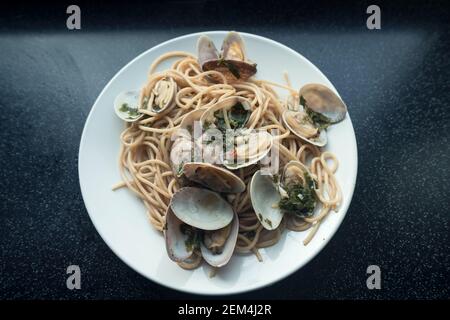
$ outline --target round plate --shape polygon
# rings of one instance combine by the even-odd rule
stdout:
[[[302,242],[308,232],[298,232],[286,231],[280,241],[274,246],[260,250],[264,262],[258,262],[254,255],[234,255],[226,267],[221,269],[214,278],[209,278],[210,267],[204,263],[201,267],[193,271],[183,270],[167,257],[162,235],[154,229],[147,218],[144,205],[127,189],[112,191],[111,187],[121,180],[118,166],[119,136],[124,127],[123,122],[114,114],[113,103],[114,99],[119,92],[140,87],[145,83],[150,64],[160,55],[170,51],[186,51],[195,53],[197,39],[202,34],[207,34],[219,46],[227,32],[218,31],[190,34],[167,41],[143,53],[129,63],[118,72],[105,87],[94,104],[87,119],[82,135],[79,152],[79,177],[82,194],[89,215],[98,232],[113,252],[132,268],[144,276],[164,286],[191,293],[208,294],[229,294],[242,292],[262,287],[278,281],[298,270],[320,252],[336,231],[344,218],[353,194],[357,173],[357,150],[355,136],[350,116],[328,130],[329,141],[326,149],[335,153],[340,163],[337,173],[337,178],[343,192],[343,201],[339,211],[330,213],[319,229],[313,240],[305,247]],[[300,54],[277,42],[260,36],[240,32],[245,42],[248,56],[258,64],[257,78],[283,83],[283,72],[288,71],[293,87],[298,88],[307,83],[321,83],[335,90],[329,80],[310,62]],[[168,68],[172,61],[163,64],[159,68]],[[280,91],[280,95],[287,93]]]

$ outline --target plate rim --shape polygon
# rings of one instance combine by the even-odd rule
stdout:
[[[191,291],[183,287],[177,287],[160,281],[157,277],[151,278],[136,268],[125,258],[116,251],[94,220],[87,203],[81,180],[82,173],[81,158],[82,151],[86,142],[86,131],[95,107],[110,86],[120,74],[136,61],[150,52],[176,41],[195,36],[215,34],[225,34],[229,32],[224,30],[210,30],[190,33],[171,38],[152,47],[139,54],[119,69],[103,88],[92,105],[84,124],[79,145],[77,161],[79,186],[84,204],[89,217],[96,230],[111,251],[124,263],[133,270],[145,278],[161,286],[180,292],[191,294],[209,296],[214,296],[238,294],[246,293],[252,291],[265,288],[287,278],[305,266],[320,253],[334,236],[347,215],[348,210],[352,201],[356,184],[358,172],[358,151],[356,135],[349,112],[347,115],[353,133],[352,137],[355,145],[354,159],[355,163],[354,175],[351,184],[351,188],[348,201],[344,205],[340,207],[339,212],[344,216],[333,226],[328,238],[320,243],[318,249],[308,258],[304,260],[298,265],[284,273],[280,276],[276,276],[267,282],[254,285],[250,285],[244,288],[227,288],[227,292],[212,291],[214,292],[207,292],[201,290]],[[308,59],[300,53],[281,43],[266,37],[246,32],[236,31],[245,37],[252,38],[269,43],[282,49],[287,51],[307,64],[327,80],[333,90],[340,96],[337,90],[325,74]]]

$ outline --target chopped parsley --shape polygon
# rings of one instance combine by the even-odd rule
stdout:
[[[237,129],[242,128],[246,125],[251,114],[251,110],[246,110],[242,104],[238,102],[237,104],[236,104],[227,111],[227,115],[231,129]],[[227,128],[223,115],[223,111],[222,109],[215,112],[214,116],[217,120],[217,128],[223,132],[226,132]]]
[[[177,172],[177,176],[180,177],[183,173],[183,167],[185,163],[185,161],[182,161],[179,165]]]
[[[301,184],[294,184],[290,186],[287,186],[286,191],[289,197],[285,198],[282,198],[279,203],[279,208],[284,211],[288,213],[294,214],[300,217],[307,217],[312,215],[316,204],[316,200],[314,188],[315,187],[314,182],[311,177],[305,173],[306,187]]]
[[[307,106],[307,103],[303,96],[300,96],[300,104],[304,106],[305,111],[311,123],[321,130],[324,129],[328,128],[331,124],[331,122],[329,118],[320,113],[314,111]]]
[[[264,219],[265,222],[271,227],[272,227],[272,223],[271,220],[270,220],[266,218],[267,219]]]
[[[140,115],[137,108],[133,108],[128,105],[127,103],[123,103],[119,109],[119,111],[124,113],[128,113],[128,117],[129,119],[134,118]]]
[[[231,128],[236,129],[244,127],[248,120],[250,116],[250,111],[245,109],[243,105],[241,103],[237,103],[237,104],[233,106],[229,112],[228,116]]]
[[[214,113],[214,116],[216,120],[215,124],[218,130],[222,132],[223,137],[222,141],[226,141],[223,145],[223,150],[226,154],[226,152],[234,149],[236,136],[237,137],[241,135],[244,127],[247,123],[250,116],[251,112],[250,110],[246,110],[241,103],[237,103],[227,111],[226,110],[229,123],[231,128],[228,130],[223,114],[223,110],[219,110]]]

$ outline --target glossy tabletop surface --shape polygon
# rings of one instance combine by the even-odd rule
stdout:
[[[329,78],[348,105],[357,138],[359,167],[355,193],[346,217],[339,230],[322,252],[302,269],[284,280],[266,288],[235,296],[239,298],[297,299],[450,298],[449,225],[450,209],[450,49],[449,6],[444,2],[378,2],[381,9],[381,30],[367,30],[366,23],[368,2],[351,3],[307,1],[272,4],[267,1],[200,1],[172,1],[156,3],[128,1],[117,5],[79,2],[82,14],[82,30],[69,31],[66,27],[66,6],[57,2],[41,5],[0,5],[0,253],[0,298],[89,299],[125,298],[130,299],[195,298],[160,286],[144,278],[129,268],[108,248],[94,228],[85,209],[79,186],[77,165],[78,149],[83,126],[90,109],[101,90],[118,70],[136,56],[151,47],[174,37],[204,30],[237,30],[261,35],[283,43],[305,56]],[[66,267],[73,264],[81,266],[82,290],[66,289]],[[366,269],[369,265],[379,265],[382,273],[382,290],[368,290]]]

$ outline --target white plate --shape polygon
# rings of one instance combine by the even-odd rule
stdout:
[[[181,50],[195,53],[196,42],[201,32],[180,37],[163,43],[143,53],[122,68],[105,87],[94,104],[85,124],[79,150],[79,177],[82,194],[89,215],[98,232],[113,252],[132,268],[144,276],[162,285],[185,292],[205,294],[228,294],[242,292],[266,286],[283,278],[298,270],[320,252],[336,231],[344,218],[353,194],[357,173],[357,148],[353,127],[349,116],[342,122],[332,127],[329,131],[327,149],[335,153],[340,163],[337,175],[343,194],[343,202],[338,213],[332,212],[326,219],[311,242],[305,247],[302,242],[308,232],[285,232],[279,243],[272,247],[260,250],[264,261],[260,264],[254,255],[237,255],[213,278],[207,277],[210,270],[206,264],[194,271],[183,270],[167,257],[163,238],[159,232],[155,231],[147,219],[144,206],[129,190],[123,189],[113,192],[110,187],[120,180],[118,165],[119,135],[124,126],[114,113],[113,102],[116,95],[121,91],[141,87],[146,80],[147,72],[152,61],[160,55],[169,51]],[[241,33],[246,45],[248,56],[258,64],[257,78],[283,83],[283,71],[288,71],[294,87],[299,88],[306,83],[315,82],[334,88],[327,78],[310,62],[300,54],[285,46],[272,40],[251,34]],[[219,45],[227,32],[204,32]],[[168,68],[169,62],[161,67]]]

